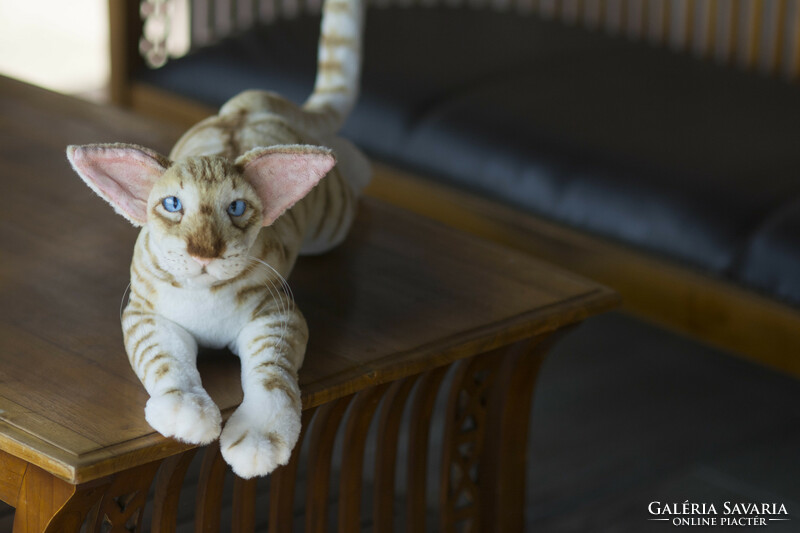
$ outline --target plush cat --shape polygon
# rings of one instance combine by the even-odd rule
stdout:
[[[321,253],[342,242],[354,217],[358,195],[369,179],[369,164],[353,145],[334,135],[355,103],[359,78],[363,11],[362,0],[328,0],[324,3],[317,76],[313,94],[302,108],[270,92],[246,91],[224,104],[218,114],[195,125],[180,139],[167,158],[144,147],[121,144],[69,146],[66,156],[84,182],[135,226],[141,226],[131,265],[131,296],[122,316],[124,343],[132,367],[150,396],[145,409],[146,420],[157,432],[189,443],[206,444],[219,437],[222,454],[237,475],[247,478],[266,474],[287,461],[299,435],[301,407],[298,372],[303,361],[308,333],[306,323],[291,299],[285,280],[299,253]],[[198,346],[229,349],[241,358],[243,401],[222,429],[220,411],[203,388],[195,363]]]

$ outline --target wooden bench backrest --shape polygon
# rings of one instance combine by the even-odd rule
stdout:
[[[539,16],[660,45],[744,68],[794,79],[800,71],[800,0],[418,0],[371,0],[372,4],[379,7],[412,5],[487,8]],[[180,56],[191,48],[207,45],[219,39],[257,24],[267,24],[281,17],[293,17],[303,13],[318,13],[323,0],[142,0],[142,13],[146,21],[142,48],[148,63],[157,66],[164,63],[169,56]]]

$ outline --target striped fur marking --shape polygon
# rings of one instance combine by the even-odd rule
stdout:
[[[242,443],[249,433],[249,431],[245,431],[239,438],[229,445],[226,447],[229,449],[233,448],[237,446]]]
[[[351,14],[351,6],[349,2],[341,1],[334,1],[328,0],[324,5],[324,12],[334,14]]]
[[[321,38],[321,43],[323,47],[330,48],[335,48],[344,47],[353,48],[359,44],[354,38],[336,34],[324,34]]]

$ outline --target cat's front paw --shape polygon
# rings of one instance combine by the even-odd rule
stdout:
[[[221,425],[221,415],[219,409],[203,389],[185,391],[178,389],[173,389],[149,398],[145,408],[145,417],[148,423],[157,431],[167,437],[173,437],[184,442],[195,444],[207,444],[214,440],[220,435]]]
[[[265,413],[263,409],[255,409],[243,403],[228,420],[220,438],[220,447],[223,457],[237,475],[245,479],[269,474],[277,467],[288,462],[300,432],[300,412],[289,406],[276,412]]]

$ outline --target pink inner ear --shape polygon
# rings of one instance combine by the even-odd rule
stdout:
[[[268,226],[283,213],[308,194],[317,184],[335,165],[335,159],[329,150],[309,147],[287,147],[285,151],[267,151],[248,163],[244,169],[244,176],[255,189],[263,205],[263,225]]]
[[[68,157],[74,168],[84,181],[103,198],[113,205],[118,212],[136,224],[143,225],[147,219],[147,199],[154,183],[166,171],[165,158],[138,147],[122,145],[88,145],[68,148]]]

